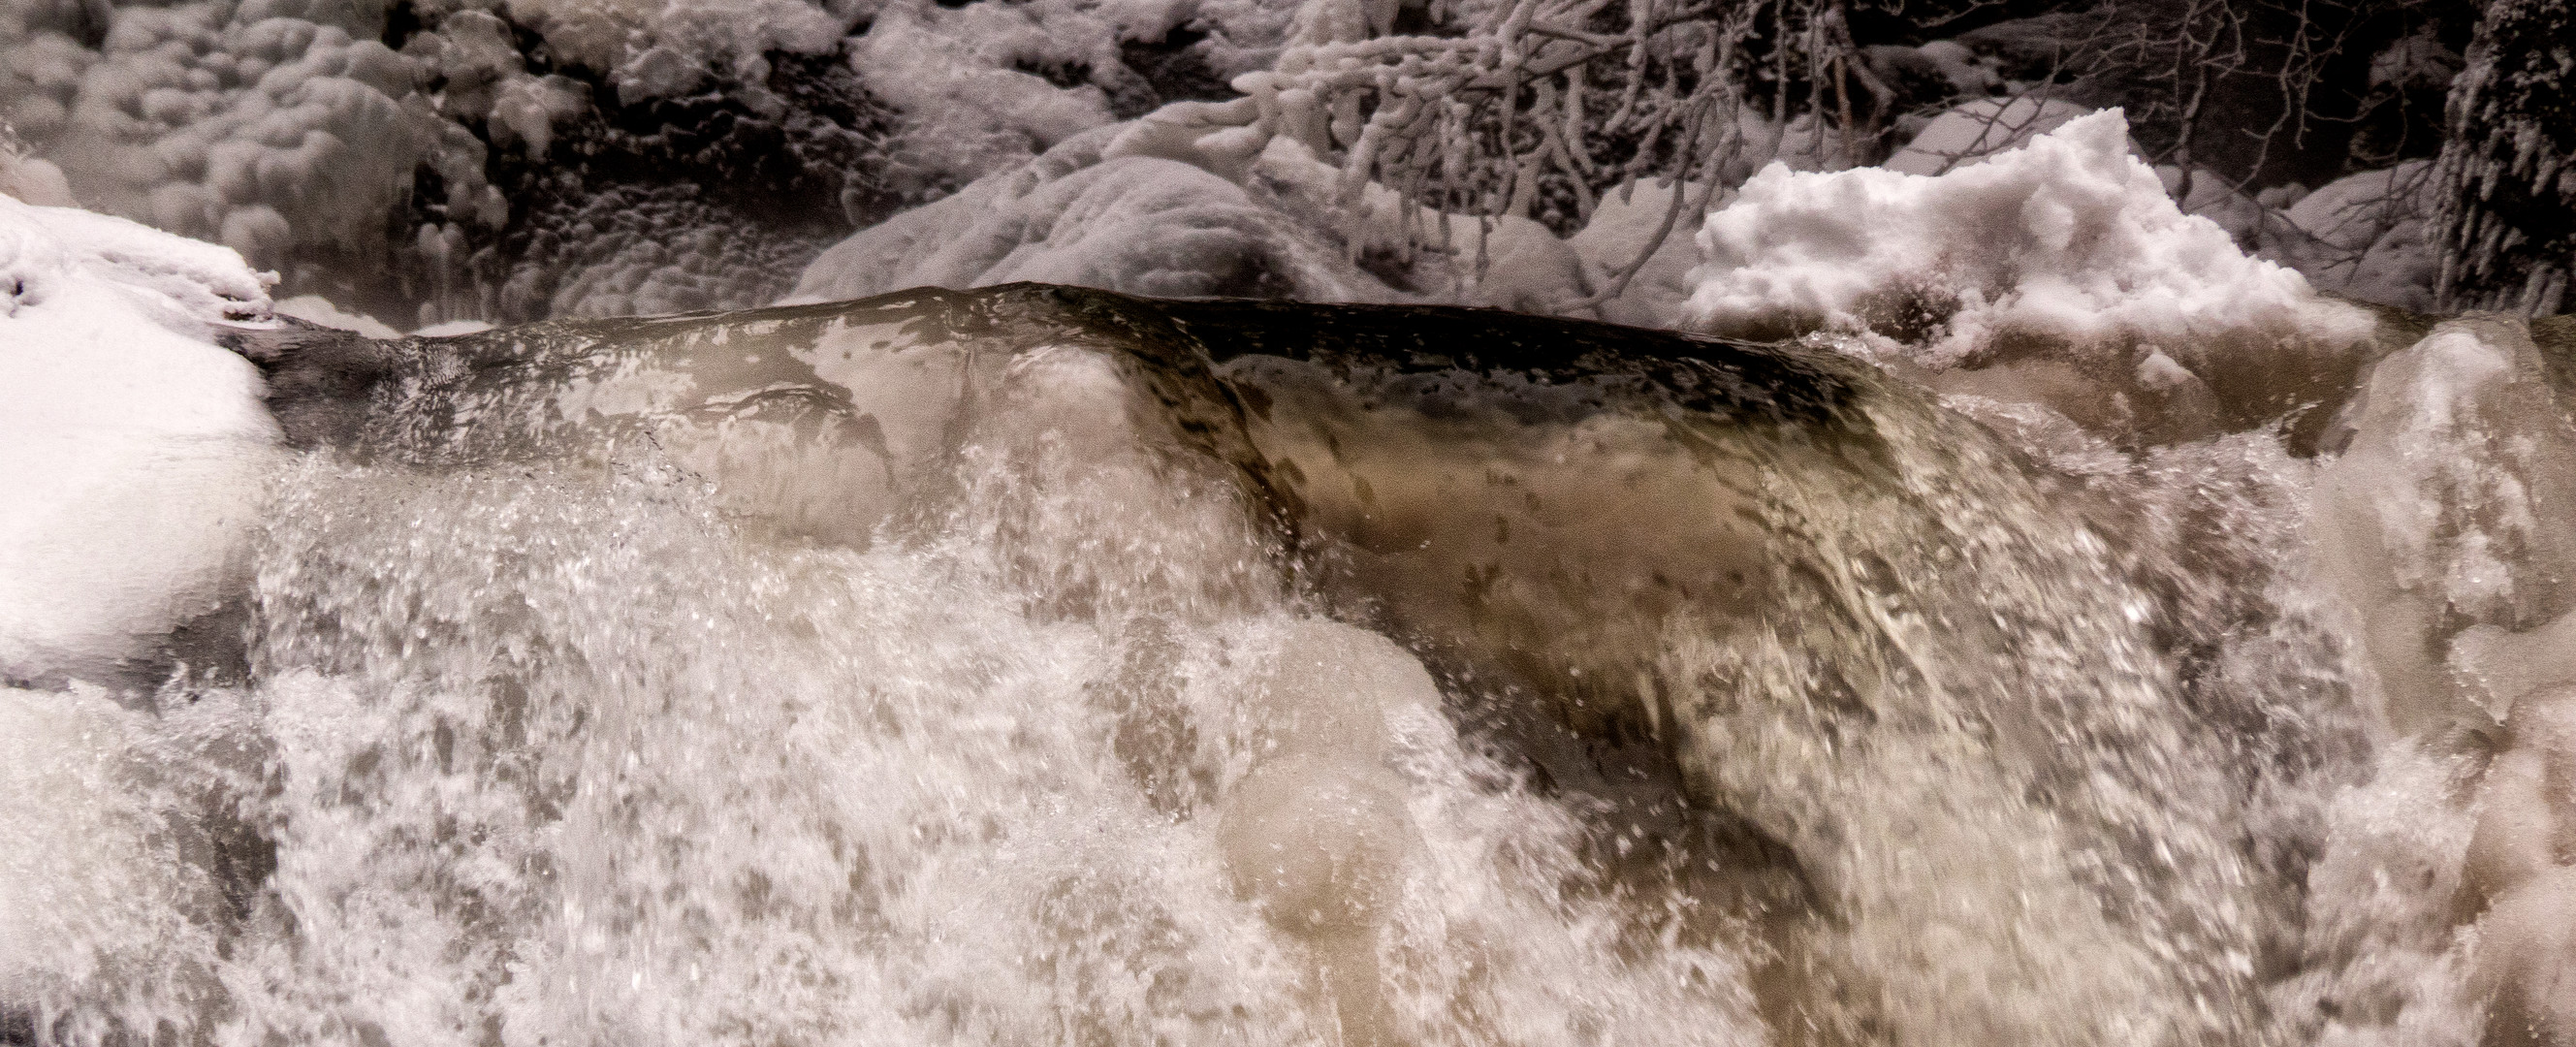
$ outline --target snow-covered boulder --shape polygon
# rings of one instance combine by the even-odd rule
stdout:
[[[1117,130],[1104,128],[1067,142],[1020,169],[982,179],[949,198],[899,214],[828,249],[807,268],[789,301],[857,298],[921,285],[964,289],[1027,280],[1072,284],[1143,295],[1175,297],[1241,296],[1333,300],[1379,300],[1390,294],[1284,210],[1205,168],[1162,155],[1106,155]]]
[[[1666,216],[1677,206],[1671,181],[1639,183],[1629,194],[1612,193],[1600,200],[1589,222],[1566,241],[1587,267],[1595,288],[1608,289],[1618,273],[1633,265],[1638,268],[1621,295],[1602,303],[1603,319],[1639,326],[1670,327],[1681,325],[1694,284],[1690,274],[1702,259],[1690,233],[1701,216],[1687,211],[1690,202],[1706,199],[1704,185],[1680,185],[1682,211],[1666,229]],[[1648,243],[1656,244],[1651,255],[1644,253]]]
[[[1993,155],[2017,148],[2091,111],[2062,99],[2017,96],[2008,99],[1988,98],[1966,103],[1935,116],[1924,129],[1880,166],[1888,170],[1917,175],[1936,175],[1982,162]]]
[[[2288,207],[2283,217],[2309,239],[2287,245],[2281,253],[2321,288],[2362,300],[2417,311],[2431,311],[2440,260],[2428,237],[2437,188],[2431,161],[2418,160],[2385,169],[2348,175],[2308,194]]]
[[[261,400],[262,382],[251,362],[211,341],[219,325],[270,322],[266,283],[233,250],[162,233],[123,219],[0,198],[0,448],[0,678],[21,681],[108,676],[129,660],[150,657],[157,640],[175,626],[213,609],[238,561],[257,502],[263,465],[279,435]]]
[[[1691,325],[1718,334],[1766,338],[1832,331],[1869,356],[1935,373],[1958,372],[1943,389],[2048,405],[2091,427],[2171,436],[2251,424],[2291,409],[2351,372],[2374,323],[2358,309],[2321,297],[2293,270],[2245,255],[2217,223],[2181,212],[2154,171],[2131,154],[2122,115],[2112,111],[2085,116],[1983,163],[1929,177],[1876,168],[1813,174],[1768,167],[1706,221],[1699,240],[1706,256],[1689,303]]]

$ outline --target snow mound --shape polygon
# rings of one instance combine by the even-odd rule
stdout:
[[[270,322],[266,282],[229,249],[161,233],[126,220],[0,198],[0,448],[0,617],[0,678],[22,681],[106,676],[131,659],[148,657],[160,634],[213,608],[235,563],[258,493],[260,466],[278,436],[253,365],[210,341],[217,325]]]
[[[1932,178],[1876,168],[1804,175],[1774,165],[1746,184],[1733,203],[1709,216],[1699,238],[1706,258],[1689,305],[1697,327],[1730,334],[1769,338],[1822,329],[1872,333],[1890,339],[1905,358],[1936,368],[1960,365],[2017,336],[2075,345],[2161,343],[2181,359],[2195,346],[2247,331],[2318,331],[2358,338],[2367,333],[2359,314],[2319,298],[2297,272],[2243,255],[2220,226],[2178,210],[2153,170],[2128,154],[2125,121],[2117,110],[2080,117],[2012,152]]]

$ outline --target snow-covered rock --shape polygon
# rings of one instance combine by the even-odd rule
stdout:
[[[1988,98],[1965,103],[1937,116],[1905,146],[1880,165],[1889,170],[1918,175],[1934,175],[1982,162],[1995,154],[2015,149],[2091,111],[2062,99],[2019,96],[2008,98]]]
[[[1075,284],[1135,294],[1176,297],[1246,296],[1336,300],[1383,300],[1389,293],[1280,209],[1255,198],[1246,188],[1198,166],[1162,155],[1104,155],[1115,134],[1106,128],[1066,143],[1018,170],[988,177],[941,201],[904,212],[829,249],[807,269],[789,301],[855,298],[917,286],[968,288],[1025,280]]]
[[[2129,152],[2124,119],[2113,111],[2081,117],[2017,150],[1933,178],[1877,168],[1807,175],[1774,165],[1748,182],[1731,204],[1709,215],[1699,238],[1706,257],[1689,303],[1692,325],[1716,333],[1762,339],[1828,331],[1858,337],[1846,343],[1868,355],[1934,372],[1979,371],[1950,391],[2049,404],[2090,426],[2132,431],[2207,432],[2215,424],[2249,424],[2296,407],[2320,374],[2347,373],[2373,322],[2357,309],[2320,297],[2296,271],[2244,255],[2221,226],[2179,210],[2155,172]]]
[[[1689,203],[1704,199],[1705,186],[1687,183],[1680,187],[1683,212],[1674,216],[1670,229],[1665,228],[1666,216],[1676,207],[1675,186],[1669,181],[1639,183],[1630,194],[1609,194],[1599,202],[1589,222],[1566,241],[1589,269],[1594,287],[1607,290],[1617,273],[1631,266],[1639,266],[1622,294],[1603,303],[1603,319],[1639,326],[1670,327],[1681,325],[1694,284],[1690,274],[1702,258],[1691,234],[1701,215],[1688,211]],[[1648,243],[1656,244],[1651,255],[1644,254]]]
[[[2358,173],[2336,180],[2297,200],[2285,211],[2285,219],[2312,241],[2287,244],[2280,253],[2320,288],[2367,301],[2418,311],[2431,311],[2440,260],[2427,236],[2437,188],[2431,161],[2411,161],[2392,168]]]
[[[1414,238],[1435,239],[1442,218],[1373,183],[1349,193],[1340,171],[1288,136],[1264,133],[1248,100],[1222,104],[1178,102],[1144,117],[1079,134],[1017,169],[981,179],[946,199],[901,214],[833,246],[807,268],[789,302],[859,297],[917,286],[968,288],[1030,279],[1167,297],[1235,296],[1330,301],[1446,300],[1542,313],[1562,311],[1591,293],[1584,255],[1533,220],[1450,217],[1447,249],[1423,248]]]
[[[274,302],[275,313],[322,326],[353,332],[371,338],[385,339],[399,337],[401,332],[374,317],[341,309],[338,305],[318,295],[303,295]]]
[[[108,675],[129,659],[148,657],[161,633],[212,609],[237,561],[258,499],[261,471],[279,430],[261,403],[262,383],[252,363],[210,341],[219,325],[269,322],[266,282],[230,249],[161,233],[126,220],[0,198],[0,425],[0,678],[24,681]]]

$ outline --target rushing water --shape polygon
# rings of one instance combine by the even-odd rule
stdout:
[[[2560,875],[2477,864],[2479,769],[2512,744],[2392,725],[2391,671],[2362,671],[2344,593],[2373,579],[2370,553],[2314,536],[2350,514],[2373,446],[2398,456],[2410,400],[2343,411],[2334,476],[2271,431],[2122,448],[2022,406],[1929,394],[1833,353],[1460,310],[1156,302],[1027,285],[666,320],[556,322],[455,339],[376,343],[306,329],[254,343],[291,441],[231,598],[127,686],[0,690],[0,884],[0,1040],[36,1043],[500,1045],[1072,1043],[2172,1045],[2521,1042],[2486,1025],[2519,976],[2480,959],[2459,898]],[[2541,607],[2490,629],[2508,640],[2555,618]]]

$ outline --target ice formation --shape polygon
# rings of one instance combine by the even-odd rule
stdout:
[[[2528,328],[2500,316],[2445,321],[2415,344],[2378,362],[2343,424],[2348,446],[2318,476],[2314,522],[2318,568],[2342,601],[2386,729],[2436,747],[2469,739],[2486,762],[2474,804],[2474,827],[2453,884],[2455,912],[2476,920],[2478,935],[2453,963],[2475,966],[2471,990],[2490,999],[2489,1028],[2548,1044],[2576,1034],[2576,1003],[2563,988],[2576,959],[2567,916],[2576,912],[2576,868],[2566,863],[2576,785],[2576,530],[2576,429],[2567,416],[2565,386],[2553,381]]]
[[[282,265],[298,248],[337,246],[353,234],[378,231],[411,191],[415,166],[445,142],[439,122],[414,98],[415,66],[366,34],[354,7],[276,0],[115,10],[93,50],[71,34],[108,13],[73,5],[22,7],[0,29],[0,115],[62,167],[74,192],[90,205],[187,236],[223,242],[262,266]],[[495,197],[477,199],[479,153],[463,167],[448,164],[463,209],[488,211],[505,206]]]
[[[268,321],[266,282],[229,249],[162,233],[125,220],[0,197],[0,382],[10,404],[0,415],[0,549],[0,679],[112,678],[128,660],[149,660],[172,627],[209,612],[231,582],[255,516],[258,475],[278,431],[261,403],[262,381],[248,361],[210,340],[220,325]]]
[[[1115,122],[1108,93],[1088,82],[1064,88],[1027,69],[1123,70],[1116,57],[1117,27],[1091,12],[1063,3],[1022,5],[974,4],[954,10],[921,0],[888,4],[852,52],[851,61],[879,97],[914,117],[899,135],[894,152],[905,169],[896,175],[930,190],[1014,167],[1082,132]]]

